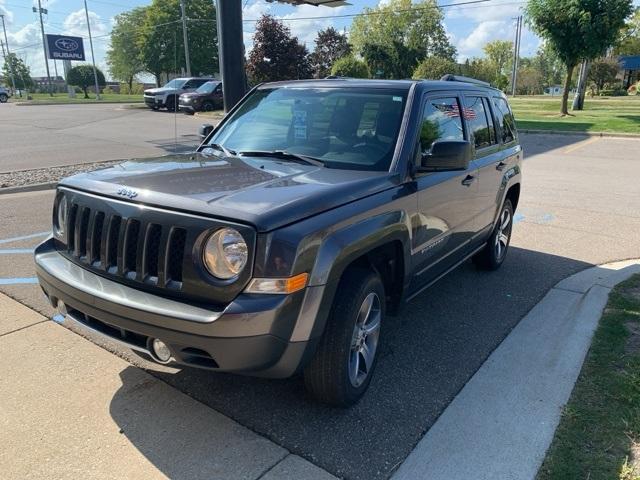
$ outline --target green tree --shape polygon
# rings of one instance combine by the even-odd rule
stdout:
[[[412,78],[417,79],[433,79],[438,80],[447,74],[456,74],[458,71],[458,67],[455,62],[449,59],[438,57],[428,57],[420,62],[413,73]]]
[[[597,58],[609,47],[615,43],[626,19],[632,12],[632,0],[529,0],[526,9],[528,20],[534,31],[549,42],[567,68],[561,106],[561,115],[568,115],[568,96],[574,69],[581,60]]]
[[[340,33],[332,27],[328,27],[327,29],[319,31],[315,40],[315,48],[309,57],[312,71],[315,78],[323,78],[330,74],[332,66],[337,60],[351,53],[351,47],[348,42],[346,35]]]
[[[252,83],[260,82],[308,78],[311,72],[307,49],[297,41],[297,37],[292,37],[289,28],[274,17],[269,15],[263,15],[257,22],[253,40],[254,45],[249,55],[247,66],[247,71]]]
[[[88,87],[95,87],[95,82],[93,66],[88,64],[82,64],[71,68],[68,72],[66,80],[68,84],[81,88],[84,93],[84,98],[89,98],[88,93]],[[100,70],[96,68],[96,72],[97,74],[99,87],[103,87],[106,84],[104,75]]]
[[[566,71],[566,67],[559,58],[557,54],[553,49],[549,47],[548,43],[544,43],[539,49],[535,56],[531,60],[533,67],[540,72],[542,84],[543,88],[560,84]]]
[[[638,7],[622,29],[619,36],[615,50],[616,55],[640,55],[640,7]]]
[[[19,90],[29,90],[34,84],[31,76],[29,67],[25,64],[23,60],[14,53],[10,53],[6,58],[4,63],[2,72],[3,76],[6,80],[7,84],[11,84],[11,72],[13,71],[15,84],[15,88]]]
[[[351,27],[349,40],[355,52],[365,58],[374,77],[383,65],[384,76],[392,78],[406,78],[410,76],[418,63],[429,55],[455,60],[456,51],[449,41],[443,25],[443,13],[437,6],[436,0],[420,0],[414,3],[410,0],[391,0],[374,8],[365,8],[362,15],[355,18]]]
[[[114,17],[114,25],[111,34],[111,44],[106,56],[106,60],[111,76],[115,79],[127,83],[130,92],[131,91],[136,75],[144,71],[145,67],[137,43],[138,30],[145,20],[146,14],[146,7],[139,7],[130,11],[119,14]]]
[[[495,75],[494,71],[494,67],[488,59],[484,58],[474,58],[470,59],[467,59],[464,63],[459,66],[459,72],[461,75],[473,78],[490,83],[494,80]]]
[[[511,66],[514,52],[513,49],[513,42],[500,40],[496,40],[486,44],[483,48],[484,53],[490,62],[494,65],[496,84],[500,83],[501,78],[507,74]]]
[[[370,73],[366,63],[360,60],[356,59],[351,55],[348,55],[337,60],[333,65],[331,71],[331,75],[358,78],[369,78]]]
[[[600,91],[606,84],[614,82],[620,67],[616,59],[608,58],[601,58],[592,62],[589,70],[588,79],[594,83],[596,87],[596,94],[599,94]]]
[[[145,71],[154,75],[158,84],[162,74],[175,73],[186,71],[186,64],[182,31],[180,0],[153,0],[152,4],[145,8],[146,13],[137,38],[137,44]],[[188,41],[192,75],[211,75],[217,73],[219,64],[218,59],[216,13],[212,0],[185,0],[185,6],[188,28]]]

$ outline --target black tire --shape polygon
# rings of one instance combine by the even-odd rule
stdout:
[[[8,100],[8,96],[5,94],[0,94],[0,103],[6,103]]]
[[[175,96],[168,96],[166,100],[165,105],[167,110],[170,111],[176,111],[177,106],[176,105],[176,100]]]
[[[314,357],[304,371],[305,388],[319,401],[334,406],[347,407],[357,402],[367,390],[377,363],[377,353],[380,337],[380,326],[383,322],[385,311],[385,294],[382,282],[378,274],[370,270],[361,268],[351,268],[345,272],[340,282],[325,329]],[[374,338],[373,329],[370,337],[364,334],[365,329],[355,330],[361,308],[366,311],[364,301],[373,298],[371,313],[371,328],[376,317],[378,326]],[[368,366],[361,349],[372,349],[372,359]],[[366,319],[361,326],[367,325]],[[375,297],[378,301],[376,309]]]
[[[153,111],[158,111],[159,109],[159,107],[155,105],[150,107]]]
[[[514,211],[510,200],[506,199],[501,209],[494,229],[483,250],[482,250],[472,258],[474,262],[479,268],[486,270],[497,270],[503,263],[507,255],[510,243],[513,224]]]
[[[205,101],[202,105],[201,110],[206,112],[214,110],[215,106],[214,106],[213,102],[209,101]]]

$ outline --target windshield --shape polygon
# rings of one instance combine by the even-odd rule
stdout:
[[[205,83],[198,88],[197,87],[196,92],[204,94],[209,94],[213,92],[216,87],[219,83],[220,82],[214,82],[210,81]]]
[[[165,88],[180,89],[186,82],[186,80],[182,79],[174,79],[165,84],[163,88]]]
[[[269,152],[280,151],[307,156],[321,161],[326,167],[333,168],[379,171],[386,171],[391,163],[406,101],[407,90],[364,88],[296,88],[261,89],[254,92],[210,140],[210,144],[218,144],[234,152],[253,151]]]

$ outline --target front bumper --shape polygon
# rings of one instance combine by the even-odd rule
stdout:
[[[164,107],[164,103],[162,101],[162,97],[150,96],[145,95],[144,98],[145,104],[149,107],[153,108],[154,107],[159,108]]]
[[[312,356],[317,340],[299,335],[301,331],[310,331],[321,301],[322,287],[311,287],[291,295],[240,295],[222,310],[214,310],[206,306],[189,304],[147,293],[115,282],[82,268],[59,254],[51,237],[35,249],[36,274],[46,295],[55,307],[59,301],[64,302],[66,319],[83,329],[107,337],[154,359],[149,347],[152,340],[158,338],[168,345],[172,354],[172,363],[229,372],[276,378],[285,378],[297,373]]]
[[[187,104],[180,102],[179,105],[179,110],[182,111],[186,112],[190,112],[192,113],[197,111],[197,110],[196,106],[192,103]]]

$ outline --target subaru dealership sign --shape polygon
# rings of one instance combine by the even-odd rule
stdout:
[[[85,59],[83,41],[82,37],[76,37],[61,35],[55,35],[47,34],[48,58],[56,60],[75,60],[84,61]]]

